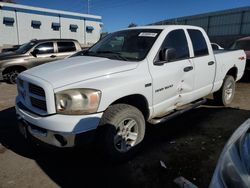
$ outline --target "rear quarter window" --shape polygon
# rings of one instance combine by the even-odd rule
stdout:
[[[188,32],[191,39],[194,51],[194,53],[195,57],[208,55],[209,54],[208,52],[208,48],[207,43],[201,31],[193,29],[188,29]]]
[[[74,42],[57,42],[58,50],[59,54],[61,52],[69,52],[76,51],[76,47]]]

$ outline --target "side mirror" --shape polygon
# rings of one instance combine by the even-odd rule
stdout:
[[[168,49],[164,49],[160,51],[159,57],[159,61],[154,62],[155,65],[162,65],[175,59],[176,59],[176,50],[173,48],[166,48]]]
[[[31,53],[34,57],[37,57],[37,55],[39,52],[39,50],[38,49],[34,49]]]
[[[163,61],[169,62],[175,59],[176,59],[176,50],[173,48],[167,48],[169,49],[164,49],[163,52]]]

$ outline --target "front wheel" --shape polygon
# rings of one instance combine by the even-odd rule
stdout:
[[[14,84],[16,83],[16,80],[19,73],[16,69],[15,71],[10,72],[9,75],[9,81],[8,79],[9,83]]]
[[[227,75],[224,80],[223,83],[223,84],[220,90],[214,93],[214,99],[217,103],[217,104],[226,106],[230,104],[232,101],[234,97],[235,93],[235,81],[233,77],[234,76]]]
[[[7,82],[8,83],[12,84],[16,84],[16,80],[19,73],[23,71],[19,70],[16,70],[15,69],[8,71],[5,75],[4,73],[4,78]]]
[[[114,162],[118,162],[127,160],[135,154],[138,149],[138,147],[142,141],[144,137],[145,131],[145,122],[143,114],[135,107],[130,105],[124,104],[117,104],[109,107],[106,111],[101,121],[100,129],[102,130],[99,136],[99,142],[102,148],[100,148],[108,159]]]

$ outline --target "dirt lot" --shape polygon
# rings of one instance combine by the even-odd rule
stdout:
[[[92,148],[65,151],[57,150],[38,150],[27,143],[18,132],[15,119],[14,100],[16,93],[15,86],[2,83],[0,83],[0,144],[0,187],[73,187],[77,185],[83,187],[176,187],[172,180],[179,176],[183,176],[188,179],[201,188],[208,187],[212,175],[215,168],[216,162],[224,145],[234,130],[250,117],[250,82],[248,78],[237,84],[237,90],[235,99],[231,107],[226,108],[213,105],[213,100],[209,100],[206,105],[189,112],[164,124],[155,126],[147,126],[146,138],[141,151],[133,160],[124,164],[116,165],[108,164],[99,157]],[[162,168],[159,161],[163,161],[166,165],[167,169]]]

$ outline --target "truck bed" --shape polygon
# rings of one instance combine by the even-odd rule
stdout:
[[[214,54],[216,62],[216,70],[215,83],[221,81],[219,82],[223,81],[224,78],[227,72],[230,68],[235,67],[237,68],[237,76],[236,81],[240,79],[242,76],[244,72],[245,66],[245,60],[240,58],[245,58],[245,54],[243,50],[217,50],[213,52],[215,53]]]

